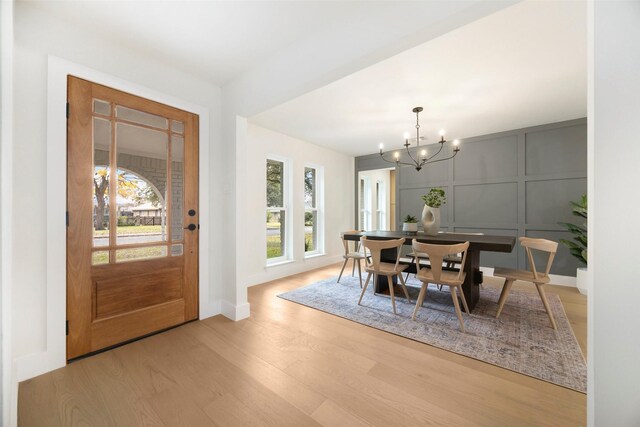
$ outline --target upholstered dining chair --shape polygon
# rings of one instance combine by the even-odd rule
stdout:
[[[414,240],[412,245],[413,251],[416,255],[415,263],[417,272],[415,277],[422,282],[421,288],[412,318],[414,320],[424,301],[429,283],[448,286],[450,291],[457,316],[459,320],[461,331],[465,332],[464,323],[459,305],[457,292],[459,292],[461,298],[466,312],[469,313],[469,309],[463,292],[461,288],[466,276],[464,269],[469,242],[449,245],[440,245],[421,243]],[[445,257],[456,254],[462,254],[460,271],[453,271],[443,270],[442,264]],[[422,267],[420,262],[422,255],[426,255],[430,260],[430,268]]]
[[[400,280],[400,284],[408,301],[411,302],[402,273],[409,266],[399,264],[402,245],[406,242],[404,238],[392,240],[375,240],[367,239],[365,235],[361,240],[365,255],[369,255],[365,260],[365,270],[368,274],[357,305],[360,305],[368,285],[373,275],[374,280],[381,275],[388,277],[389,290],[394,314],[397,314],[396,309],[393,281],[393,276],[397,276]],[[397,254],[395,263],[382,262],[381,257],[381,252],[386,249],[396,249]]]
[[[494,276],[506,278],[503,287],[498,303],[498,310],[496,314],[496,319],[500,316],[513,283],[516,280],[528,281],[535,285],[543,304],[550,321],[553,329],[557,329],[555,319],[549,306],[544,287],[550,280],[549,273],[553,260],[557,251],[558,243],[550,240],[525,237],[519,237],[520,245],[525,249],[529,264],[530,271],[496,267],[494,271]],[[532,250],[536,250],[547,254],[547,263],[544,272],[538,272],[533,257]]]
[[[349,260],[352,260],[353,264],[352,269],[352,276],[354,276],[355,268],[357,264],[360,283],[360,287],[363,288],[361,266],[361,260],[365,259],[365,256],[361,249],[360,241],[350,241],[345,239],[344,234],[354,234],[360,232],[357,230],[349,230],[351,231],[346,231],[340,234],[344,248],[344,254],[343,256],[344,262],[337,281],[339,283],[345,268]]]

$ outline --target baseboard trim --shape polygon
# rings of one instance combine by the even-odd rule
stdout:
[[[336,255],[330,256],[323,255],[306,258],[302,260],[275,266],[271,266],[262,273],[255,274],[244,279],[244,284],[248,287],[259,285],[293,275],[321,268],[343,261],[343,255]]]
[[[235,305],[227,301],[222,300],[221,303],[221,314],[228,318],[232,320],[237,321],[250,317],[250,304],[246,303]]]
[[[561,286],[572,287],[577,288],[576,277],[550,274],[550,281],[549,285],[554,286]],[[480,268],[484,275],[493,277],[494,268],[488,267],[480,267]]]
[[[62,367],[66,366],[66,360],[54,360],[59,358],[54,357],[51,352],[44,351],[27,355],[14,360],[16,384],[17,383],[24,381],[46,373]]]
[[[209,304],[202,303],[200,306],[199,320],[201,320],[221,314],[221,303],[220,299],[215,301],[207,303]]]

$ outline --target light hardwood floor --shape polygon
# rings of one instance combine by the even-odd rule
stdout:
[[[335,426],[397,425],[496,426],[585,426],[586,395],[465,357],[393,335],[277,298],[279,293],[337,275],[340,268],[336,265],[250,288],[251,318],[235,323],[221,316],[195,322],[71,364],[66,367],[22,383],[19,390],[19,426],[91,425],[130,426],[140,425],[193,426],[220,425],[236,426],[257,425],[290,426],[324,425]],[[548,292],[559,294],[584,353],[586,347],[586,299],[573,288],[549,287]],[[533,286],[516,282],[514,289],[536,292]],[[486,278],[487,286],[496,286],[500,280]]]

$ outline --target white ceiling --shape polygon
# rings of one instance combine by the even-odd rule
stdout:
[[[201,1],[69,0],[18,0],[20,7],[33,8],[71,25],[78,34],[89,33],[124,47],[145,57],[151,58],[220,86],[224,85],[237,76],[254,68],[284,51],[301,48],[306,40],[323,39],[330,50],[336,43],[333,36],[354,28],[366,32],[374,40],[382,26],[401,35],[405,30],[419,31],[421,27],[405,23],[418,21],[439,23],[442,18],[468,13],[481,7],[481,2],[506,4],[515,0],[490,1],[486,0],[430,1],[333,1],[326,0],[282,1],[263,0],[257,1],[227,1],[207,0]]]
[[[141,55],[172,63],[176,68],[185,70],[191,74],[220,85],[305,36],[331,26],[345,24],[367,10],[367,2],[286,1],[46,1],[19,0],[21,4],[40,9],[52,16],[72,24],[75,28],[91,32],[137,52]]]
[[[405,130],[414,133],[415,116],[411,111],[414,106],[425,107],[421,117],[421,134],[427,136],[429,144],[436,141],[438,129],[445,128],[449,139],[469,137],[535,125],[583,117],[587,115],[586,2],[546,2],[530,0],[510,7],[288,102],[249,118],[252,123],[304,140],[352,155],[361,155],[376,152],[380,141],[389,149],[400,147]]]

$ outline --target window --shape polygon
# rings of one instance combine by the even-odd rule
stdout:
[[[372,222],[370,205],[371,205],[370,183],[368,177],[363,177],[365,178],[360,178],[359,194],[360,216],[360,230],[371,231],[372,227],[371,220]]]
[[[286,184],[286,165],[284,161],[272,159],[267,159],[266,166],[266,193],[267,205],[266,209],[267,261],[268,264],[276,263],[288,259],[288,246],[287,248],[288,228],[287,201],[288,193]]]
[[[386,219],[386,202],[385,198],[386,194],[385,190],[385,181],[376,181],[376,202],[377,206],[376,213],[376,219],[377,223],[376,225],[378,230],[387,230]]]
[[[314,167],[305,167],[304,172],[304,240],[305,256],[323,253],[322,235],[323,236],[322,230],[323,217],[321,209],[321,174],[319,169]]]

